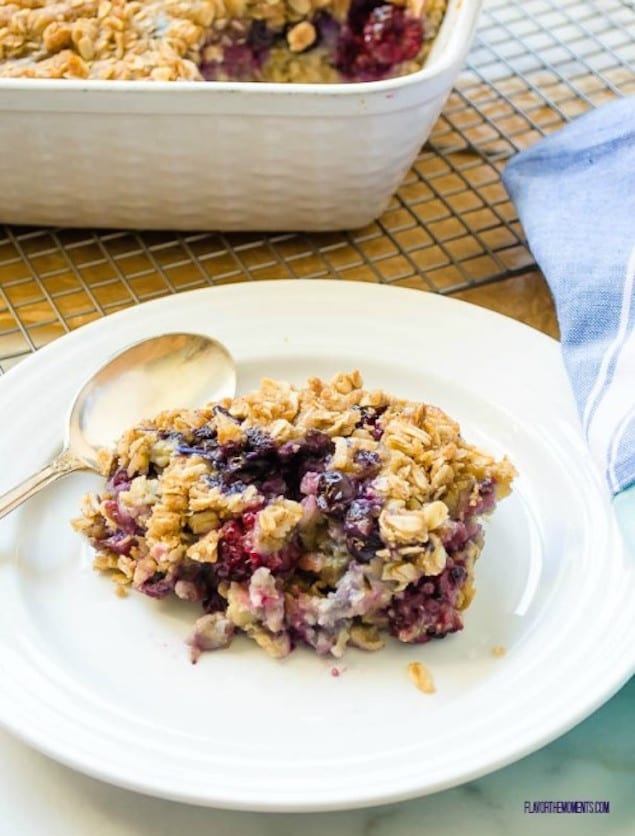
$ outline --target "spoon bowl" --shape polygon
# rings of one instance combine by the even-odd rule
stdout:
[[[236,368],[232,357],[222,344],[208,337],[183,333],[171,333],[133,344],[118,354],[89,379],[79,391],[71,408],[66,441],[66,446],[91,469],[96,469],[96,451],[111,446],[126,429],[167,409],[200,407],[204,403],[234,396],[236,384]]]
[[[100,449],[111,447],[126,429],[165,410],[196,408],[206,403],[235,395],[236,365],[228,350],[219,342],[207,336],[182,333],[170,333],[146,339],[127,347],[112,358],[81,387],[71,407],[64,448],[60,454],[39,472],[0,497],[0,519],[46,485],[75,470],[97,470],[97,454]]]

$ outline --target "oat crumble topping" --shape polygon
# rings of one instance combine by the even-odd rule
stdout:
[[[371,651],[382,647],[388,634],[404,642],[421,643],[463,629],[461,614],[474,596],[474,566],[483,546],[482,520],[509,491],[515,472],[507,458],[498,460],[463,440],[458,424],[436,407],[365,389],[359,372],[338,375],[329,383],[312,377],[303,388],[265,378],[256,392],[198,409],[167,411],[126,431],[113,452],[101,454],[106,488],[83,499],[82,517],[73,524],[96,547],[95,568],[110,574],[115,582],[157,598],[173,595],[199,604],[204,611],[190,640],[193,655],[227,645],[239,630],[274,656],[284,656],[299,642],[339,658],[348,644]]]
[[[371,80],[414,72],[423,65],[442,21],[447,0],[190,0],[0,0],[0,77],[175,81],[180,80],[242,80],[309,83]]]

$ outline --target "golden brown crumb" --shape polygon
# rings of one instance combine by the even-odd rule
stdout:
[[[507,652],[506,647],[499,645],[495,645],[497,646],[492,647],[491,651],[492,655],[499,658],[505,656]]]
[[[314,26],[305,20],[292,27],[287,34],[287,40],[290,50],[295,53],[301,52],[308,48],[315,42],[317,35]]]
[[[127,597],[128,596],[128,592],[126,588],[125,587],[121,585],[117,585],[115,588],[115,593],[118,597],[123,598]]]
[[[428,668],[420,662],[413,662],[408,665],[408,672],[412,681],[418,689],[424,693],[429,694],[435,693],[436,690],[432,676]]]

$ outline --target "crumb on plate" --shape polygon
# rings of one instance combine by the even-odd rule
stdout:
[[[435,693],[436,690],[432,676],[428,668],[420,662],[413,662],[408,665],[408,672],[412,681],[418,689],[424,693],[430,694]]]

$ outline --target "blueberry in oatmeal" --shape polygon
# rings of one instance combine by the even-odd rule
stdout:
[[[483,519],[509,491],[515,472],[507,457],[498,460],[463,440],[459,426],[439,408],[364,389],[359,372],[338,375],[329,383],[313,378],[302,388],[265,378],[258,391],[197,410],[165,412],[125,432],[114,452],[102,452],[105,489],[84,499],[81,518],[73,523],[96,550],[95,567],[151,598],[174,596],[198,605],[202,613],[189,640],[193,661],[204,651],[227,646],[238,632],[244,634],[273,656],[285,656],[297,645],[307,645],[320,654],[341,657],[348,645],[369,650],[381,648],[388,636],[407,643],[425,643],[463,629],[463,613],[474,596],[474,568],[484,543]]]
[[[445,15],[447,0],[189,0],[4,0],[0,5],[0,77],[121,80],[147,79],[151,81],[253,81],[317,83],[373,81],[415,72],[423,66]]]

